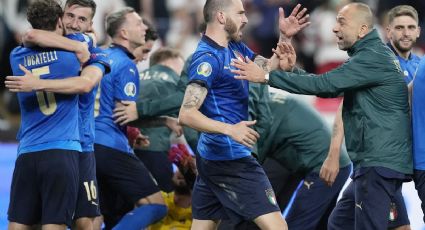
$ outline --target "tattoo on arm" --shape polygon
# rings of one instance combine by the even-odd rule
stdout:
[[[269,64],[269,60],[264,57],[263,56],[257,55],[254,60],[254,63],[261,67],[264,71],[269,72],[270,70]]]
[[[199,109],[203,102],[207,93],[208,92],[206,88],[196,83],[191,83],[187,87],[182,106],[187,109],[195,107]]]
[[[339,122],[335,121],[334,126],[333,124],[332,137],[338,136],[340,133],[340,127]]]
[[[336,116],[334,122],[332,133],[332,137],[335,137],[341,135],[343,136],[344,134],[342,116],[342,112],[343,102],[341,102],[337,111]]]

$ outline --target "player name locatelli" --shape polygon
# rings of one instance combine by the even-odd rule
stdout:
[[[29,55],[24,57],[24,66],[27,67],[44,64],[58,60],[58,57],[56,51],[48,51],[50,52],[46,52],[38,53],[34,55]]]

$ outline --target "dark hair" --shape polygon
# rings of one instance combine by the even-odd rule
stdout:
[[[416,10],[416,9],[409,5],[400,5],[391,9],[388,13],[388,19],[389,23],[392,23],[394,19],[395,18],[401,16],[409,16],[415,20],[417,23],[418,21],[418,13]]]
[[[201,33],[205,33],[206,31],[206,23],[205,22],[201,22],[203,23],[199,24],[198,28],[198,32]]]
[[[34,29],[38,29],[51,31],[55,31],[59,18],[63,17],[63,11],[60,5],[57,1],[53,0],[38,0],[31,3],[28,8],[27,13],[27,19]]]
[[[127,14],[135,12],[136,11],[132,8],[130,7],[126,7],[121,10],[110,14],[109,14],[106,19],[106,30],[107,34],[113,38],[116,34],[117,32],[124,23],[126,19],[126,16]]]
[[[162,47],[157,50],[151,55],[149,60],[150,66],[152,66],[160,63],[167,60],[176,58],[180,58],[184,59],[180,53],[177,50],[165,47]]]
[[[204,19],[205,23],[210,23],[213,19],[214,15],[218,12],[227,8],[232,2],[231,0],[206,0],[203,10]]]
[[[92,9],[92,18],[93,18],[96,12],[96,6],[97,6],[94,0],[67,0],[65,6],[66,7],[70,7],[74,5],[77,5],[83,7],[87,7]]]
[[[153,24],[148,21],[148,20],[144,18],[142,19],[143,23],[149,28],[146,31],[145,37],[145,41],[150,41],[148,40],[154,41],[158,39],[158,35],[157,31],[153,25]]]

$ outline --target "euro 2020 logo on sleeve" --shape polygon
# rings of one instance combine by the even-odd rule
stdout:
[[[203,77],[208,77],[210,76],[212,71],[212,67],[210,63],[206,62],[203,62],[199,64],[197,68],[197,74],[200,75],[205,76]]]
[[[132,82],[128,82],[125,86],[124,88],[124,92],[127,96],[134,97],[136,94],[136,85]]]

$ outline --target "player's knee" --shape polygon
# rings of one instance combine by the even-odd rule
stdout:
[[[165,202],[161,194],[161,192],[157,192],[155,193],[150,195],[146,197],[142,198],[137,201],[136,206],[139,206],[149,204],[156,204],[165,205]]]
[[[404,225],[402,226],[398,226],[400,227],[393,228],[393,230],[411,230],[410,225]]]
[[[10,222],[8,226],[8,230],[31,230],[32,228],[31,226],[17,223],[18,222]]]
[[[264,230],[282,229],[287,230],[288,228],[286,221],[282,217],[280,212],[274,212],[266,214],[265,214],[258,217],[254,219],[254,221],[257,225],[259,227]]]
[[[93,224],[94,218],[85,217],[81,217],[76,220],[74,225],[72,229],[75,230],[92,230],[93,228]]]

